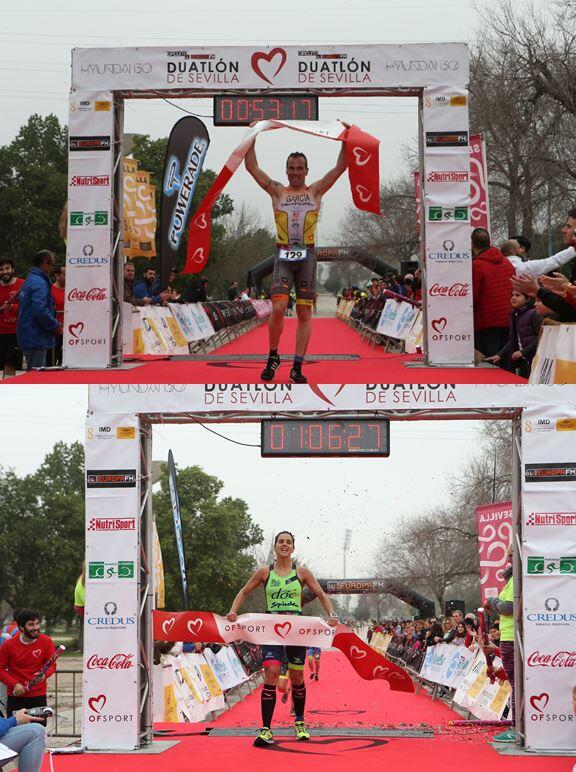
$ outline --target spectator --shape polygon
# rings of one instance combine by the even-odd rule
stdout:
[[[40,633],[40,620],[37,612],[25,608],[20,610],[17,620],[20,633],[5,642],[0,648],[0,680],[8,686],[7,712],[8,718],[16,711],[24,708],[41,707],[46,706],[46,680],[57,670],[54,662],[40,681],[27,691],[25,684],[33,679],[36,674],[55,652],[54,643],[50,637]]]
[[[455,630],[455,634],[452,643],[455,645],[460,645],[465,646],[466,637],[467,633],[465,625],[463,622],[459,622],[456,626]]]
[[[150,289],[150,295],[153,299],[158,298],[160,303],[165,302],[177,302],[181,300],[180,294],[175,290],[174,285],[177,274],[176,268],[172,267],[169,272],[167,288],[161,292],[160,280],[160,276],[156,277]]]
[[[54,348],[50,353],[48,360],[50,366],[62,366],[63,335],[65,294],[65,279],[66,269],[65,265],[56,266],[54,274],[55,280],[51,287],[51,291],[56,312],[56,317],[60,326],[60,330],[55,337],[55,344]]]
[[[509,281],[514,274],[514,268],[497,247],[491,246],[489,234],[484,228],[476,228],[472,233],[472,265],[475,348],[486,357],[490,357],[498,353],[506,343],[508,332],[509,292]]]
[[[513,289],[511,297],[512,309],[510,313],[509,330],[509,338],[507,342],[497,354],[485,360],[498,364],[502,362],[502,366],[517,373],[524,378],[529,378],[532,361],[536,351],[539,331],[543,320],[536,311],[531,297]]]
[[[234,280],[228,288],[227,293],[227,298],[229,301],[233,301],[237,299],[238,293],[238,282]]]
[[[134,292],[135,266],[133,262],[126,262],[124,266],[124,302],[130,303],[131,305],[138,306],[146,306],[151,304],[152,300],[148,297],[141,298],[135,297]]]
[[[455,626],[459,624],[461,622],[463,622],[464,617],[463,612],[459,609],[454,609],[452,612],[452,617]]]
[[[437,619],[431,619],[431,624],[429,630],[427,631],[426,646],[431,646],[436,644],[442,642],[443,636],[443,630],[441,625]]]
[[[74,595],[74,606],[75,612],[78,618],[79,626],[79,652],[83,651],[84,614],[85,606],[85,561],[82,567],[82,572],[78,578],[75,586]]]
[[[60,332],[60,326],[57,319],[51,289],[50,277],[54,270],[56,261],[53,252],[46,250],[42,250],[36,254],[33,260],[33,265],[21,289],[18,313],[17,334],[18,344],[26,359],[27,369],[41,368],[46,366],[47,351],[53,348],[55,343],[55,335]]]
[[[529,252],[531,248],[531,240],[521,235],[511,235],[508,240],[515,242],[517,249],[510,254],[520,257],[521,261],[525,261],[529,260]]]
[[[422,298],[421,268],[419,268],[414,271],[414,292],[413,299],[416,301],[421,302]]]
[[[30,716],[25,709],[20,709],[9,718],[0,718],[0,742],[9,749],[13,750],[18,757],[18,769],[22,772],[39,772],[41,768],[45,749],[45,729],[42,723],[43,719]]]
[[[456,629],[455,631],[456,625],[452,617],[446,617],[443,621],[442,626],[443,632],[442,643],[450,643],[454,640]]]
[[[157,280],[155,269],[149,267],[144,271],[142,276],[134,282],[133,294],[136,298],[141,299],[149,298],[152,305],[160,305],[170,299],[171,294],[170,289],[160,293],[160,286],[159,277]]]
[[[195,303],[200,302],[207,302],[207,291],[208,279],[200,278],[193,281],[186,298],[187,302]]]
[[[576,207],[568,212],[567,220],[562,230],[564,249],[549,257],[537,260],[528,260],[528,254],[531,245],[530,240],[522,236],[516,236],[510,237],[518,243],[518,248],[514,254],[507,257],[515,269],[516,275],[520,277],[530,277],[534,278],[560,269],[576,257],[576,241],[575,237],[576,221]],[[571,281],[576,281],[576,266],[572,262]]]
[[[249,301],[250,297],[249,288],[245,288],[242,292],[240,296],[240,299],[244,301]]]
[[[13,376],[22,365],[21,353],[18,347],[17,334],[17,329],[19,294],[25,280],[15,277],[15,262],[10,258],[0,258],[0,368],[3,372],[4,378]]]

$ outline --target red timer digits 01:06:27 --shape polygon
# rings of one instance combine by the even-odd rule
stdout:
[[[301,420],[281,419],[263,419],[261,426],[261,456],[266,457],[291,456],[389,456],[389,423],[388,419],[372,418],[352,420],[312,419]]]

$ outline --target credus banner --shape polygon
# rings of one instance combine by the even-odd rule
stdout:
[[[331,628],[322,618],[283,615],[279,614],[243,614],[233,624],[225,618],[209,612],[164,612],[154,611],[153,635],[155,640],[214,643],[231,643],[240,640],[261,645],[266,644],[296,646],[310,646],[325,649],[333,647],[339,649],[347,658],[359,676],[366,680],[383,679],[388,681],[392,690],[414,692],[412,679],[404,670],[376,652],[345,625],[341,624]]]
[[[162,290],[167,287],[171,267],[176,267],[191,207],[193,197],[201,172],[204,160],[210,141],[207,128],[197,117],[187,116],[180,119],[173,127],[168,140],[161,197],[160,218],[160,285]]]

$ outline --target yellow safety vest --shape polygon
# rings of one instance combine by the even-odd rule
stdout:
[[[510,642],[514,641],[514,614],[506,615],[500,614],[500,641],[506,642]],[[514,598],[513,583],[513,578],[512,575],[499,595],[498,600],[505,602],[509,601],[513,602]]]

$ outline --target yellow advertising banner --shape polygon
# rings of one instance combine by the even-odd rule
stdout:
[[[123,201],[124,235],[124,254],[126,258],[130,258],[143,256],[151,258],[157,255],[155,244],[156,224],[155,188],[150,182],[150,173],[139,169],[139,162],[132,158],[125,158],[123,162],[124,178]]]

